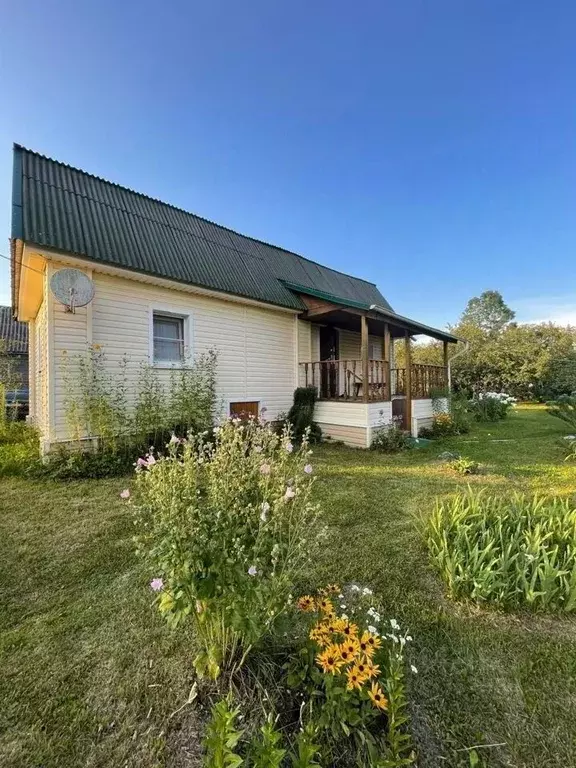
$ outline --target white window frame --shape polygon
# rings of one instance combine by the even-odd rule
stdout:
[[[153,366],[160,369],[181,368],[186,367],[192,356],[192,318],[191,314],[170,306],[154,304],[149,307],[149,357]],[[182,361],[163,361],[154,359],[154,316],[156,315],[171,317],[182,320],[184,338],[183,339],[184,352]]]

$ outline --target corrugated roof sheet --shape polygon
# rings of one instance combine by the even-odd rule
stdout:
[[[12,353],[22,353],[24,354],[28,352],[28,323],[20,322],[14,319],[12,307],[4,306],[0,306],[0,341],[6,342],[6,351]]]
[[[375,285],[318,264],[294,253],[240,234],[202,218],[15,145],[12,237],[121,267],[295,309],[305,309],[298,295],[283,283],[290,283],[327,293],[346,301],[390,307]]]

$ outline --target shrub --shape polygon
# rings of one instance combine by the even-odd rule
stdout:
[[[216,432],[213,443],[205,441],[205,435],[190,435],[186,441],[173,438],[166,455],[155,457],[151,454],[138,460],[136,522],[138,551],[144,557],[158,592],[158,607],[173,627],[191,619],[202,648],[194,662],[198,673],[217,677],[223,667],[228,670],[240,667],[250,649],[269,632],[286,605],[294,580],[313,550],[316,508],[311,501],[313,479],[306,434],[299,449],[294,448],[288,426],[281,437],[255,419],[242,423],[237,419],[226,421]]]
[[[287,421],[292,425],[295,438],[299,440],[307,433],[310,442],[320,442],[322,434],[320,427],[314,420],[314,409],[317,397],[317,392],[316,387],[299,387],[294,392],[293,404],[290,409],[287,416]]]
[[[477,422],[494,422],[506,418],[509,410],[516,403],[516,399],[505,393],[489,392],[477,394],[470,402],[470,410]]]
[[[555,401],[547,402],[547,413],[563,421],[569,427],[572,432],[576,433],[576,395],[570,396],[567,395],[558,397]]]
[[[370,446],[371,450],[374,450],[386,453],[393,453],[402,451],[412,447],[412,442],[410,436],[405,432],[401,426],[401,420],[394,417],[391,423],[385,423],[382,421],[376,429]]]
[[[198,432],[212,428],[216,407],[216,353],[211,351],[198,357],[194,362],[172,370],[168,382],[162,382],[158,369],[149,364],[139,364],[133,385],[134,401],[130,406],[128,400],[128,371],[131,364],[127,355],[113,368],[109,365],[105,352],[99,344],[90,346],[85,354],[71,355],[64,353],[62,362],[65,393],[65,410],[69,436],[75,443],[71,449],[61,448],[50,460],[45,472],[61,479],[73,477],[102,477],[125,472],[138,453],[152,445],[164,445],[174,431],[183,436],[189,431]],[[84,444],[82,437],[95,439]],[[82,456],[87,443],[91,448]]]
[[[576,508],[566,499],[528,498],[518,495],[507,498],[469,492],[438,503],[428,522],[426,538],[433,561],[446,582],[450,596],[456,599],[469,598],[479,603],[491,602],[504,607],[529,607],[533,609],[552,609],[570,612],[576,610]]]
[[[24,422],[5,420],[0,422],[0,476],[19,475],[25,474],[39,462],[39,439],[36,430]]]
[[[461,474],[467,475],[478,474],[480,471],[480,466],[478,462],[466,457],[460,457],[449,461],[448,466],[453,470]]]

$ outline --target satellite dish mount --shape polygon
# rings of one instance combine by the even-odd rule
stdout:
[[[90,303],[94,296],[94,285],[91,279],[83,272],[77,269],[67,268],[57,271],[52,277],[50,281],[50,288],[55,298],[66,307],[66,311],[74,313],[76,308],[84,306]]]

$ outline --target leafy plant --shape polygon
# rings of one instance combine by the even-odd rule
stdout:
[[[232,708],[232,699],[230,695],[222,699],[212,708],[210,721],[207,727],[204,743],[206,753],[204,761],[205,768],[237,768],[243,764],[244,760],[235,750],[243,732],[236,727],[236,720],[240,711],[239,707]]]
[[[401,419],[394,417],[391,423],[385,423],[383,419],[376,429],[370,446],[371,450],[374,450],[386,453],[392,453],[406,450],[412,447],[412,443],[410,437],[401,425]]]
[[[240,668],[251,648],[269,631],[286,606],[294,580],[314,549],[316,508],[311,499],[313,479],[306,436],[296,450],[288,426],[280,437],[270,427],[252,419],[242,423],[237,419],[227,421],[216,431],[212,442],[206,442],[206,435],[191,435],[185,440],[172,439],[166,455],[148,455],[137,462],[137,504],[134,508],[137,549],[146,561],[158,590],[158,607],[173,627],[191,620],[202,648],[195,660],[196,671],[216,679],[222,668],[232,670]]]
[[[265,723],[260,730],[260,737],[252,741],[250,753],[250,762],[251,768],[280,768],[287,751],[280,746],[282,738],[281,733],[275,727],[275,722],[270,714]]]
[[[461,474],[466,475],[478,474],[480,470],[480,466],[479,463],[467,457],[461,457],[452,460],[447,464],[451,469]]]
[[[292,768],[315,768],[321,765],[316,759],[320,757],[320,746],[317,742],[317,730],[310,722],[298,735],[296,739],[296,749],[295,753],[291,758],[291,762]]]
[[[445,501],[439,501],[428,522],[426,536],[432,559],[447,584],[449,595],[455,599],[468,598],[480,603],[490,602],[506,607],[529,607],[535,610],[554,610],[570,612],[576,610],[576,507],[567,499],[527,498],[523,496],[498,497],[470,491]]]
[[[306,620],[307,641],[288,667],[288,686],[304,695],[303,706],[322,746],[323,755],[333,764],[349,764],[352,759],[360,765],[374,764],[384,756],[396,761],[389,765],[405,765],[411,762],[406,753],[410,746],[410,739],[404,728],[407,721],[405,710],[403,649],[410,636],[400,635],[398,623],[391,619],[389,634],[383,629],[380,614],[371,603],[371,590],[352,585],[339,594],[339,587],[328,588],[315,596],[305,595],[300,597],[297,604]],[[386,737],[382,739],[382,726],[385,717],[388,725]]]
[[[569,396],[565,395],[559,397],[554,401],[547,403],[547,413],[561,420],[569,426],[570,430],[574,433],[576,433],[576,395]]]
[[[295,389],[293,403],[286,417],[288,422],[292,425],[295,438],[299,440],[307,433],[309,442],[320,442],[322,434],[320,427],[314,420],[314,409],[317,397],[317,391],[316,387],[308,386]]]
[[[568,441],[568,450],[565,457],[565,461],[576,461],[576,436]]]
[[[477,422],[494,422],[506,418],[509,409],[515,405],[516,399],[505,393],[489,392],[477,394],[470,402],[470,410]]]

